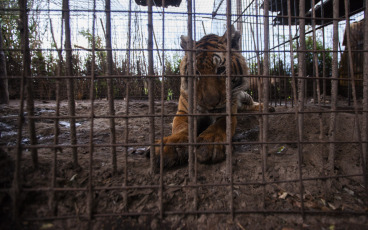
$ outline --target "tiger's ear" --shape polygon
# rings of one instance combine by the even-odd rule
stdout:
[[[232,25],[230,31],[231,29],[231,48],[234,49],[239,50],[240,48],[240,41],[241,35],[239,31],[236,31],[234,25]],[[222,37],[220,41],[227,43],[227,35],[228,31],[226,31]]]
[[[183,50],[187,50],[189,45],[189,40],[190,40],[188,36],[181,35],[183,36],[179,37],[181,38],[181,41],[180,46],[181,46]]]

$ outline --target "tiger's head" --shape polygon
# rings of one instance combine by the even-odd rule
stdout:
[[[212,34],[202,37],[195,45],[195,59],[193,65],[196,72],[196,90],[197,107],[201,110],[210,112],[224,109],[226,105],[226,76],[227,72],[226,63],[227,32],[222,36]],[[231,52],[231,86],[233,102],[234,104],[237,97],[237,94],[247,89],[249,85],[248,79],[242,76],[248,74],[248,69],[244,57],[238,52],[241,34],[232,27],[231,40],[231,47],[233,52]],[[186,53],[180,64],[181,84],[181,94],[188,95],[188,78],[186,77],[189,73],[188,69],[189,67],[189,60],[188,55],[190,54],[189,47],[189,38],[186,36],[181,36],[181,46]]]

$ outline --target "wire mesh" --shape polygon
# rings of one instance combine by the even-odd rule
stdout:
[[[1,172],[0,193],[2,228],[143,228],[226,228],[231,227],[243,229],[249,227],[271,228],[297,226],[325,227],[333,225],[366,227],[368,222],[367,207],[368,79],[367,50],[368,24],[365,17],[367,1],[329,0],[269,0],[157,1],[75,0],[20,1],[1,1],[0,10],[2,28],[1,49],[6,58],[5,65],[0,63],[1,84],[8,85],[9,104],[1,104],[0,130]],[[199,89],[201,79],[218,79],[218,75],[200,73],[197,42],[206,35],[216,34],[230,42],[235,29],[241,36],[238,51],[228,42],[224,54],[227,71],[223,78],[227,104],[219,109],[201,111]],[[237,74],[231,60],[235,52],[245,57],[249,72],[241,75],[250,81],[246,93],[262,104],[257,111],[233,110],[232,84]],[[200,137],[204,116],[213,117],[211,123],[224,119],[223,132],[226,138],[203,142]],[[212,164],[199,164],[203,149],[222,146],[226,157],[220,162]],[[187,133],[183,141],[176,142],[166,141],[174,129],[176,117],[185,121]],[[179,154],[175,167],[168,169],[168,148]],[[180,76],[182,60],[188,63],[184,77]],[[188,44],[183,47],[181,35],[188,36]],[[184,93],[186,97],[185,113],[181,112]],[[188,92],[183,92],[183,84],[188,84]]]

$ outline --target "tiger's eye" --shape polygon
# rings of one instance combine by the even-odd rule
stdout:
[[[225,66],[221,66],[217,68],[217,70],[216,74],[220,74],[224,72],[225,72],[226,68]]]

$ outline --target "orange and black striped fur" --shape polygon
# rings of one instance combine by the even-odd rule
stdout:
[[[227,32],[223,36],[219,36],[212,34],[205,36],[195,44],[196,55],[195,56],[196,84],[195,93],[197,105],[194,111],[205,114],[216,113],[216,116],[202,116],[197,118],[197,143],[226,142],[226,116],[218,116],[218,113],[226,113],[226,60]],[[164,145],[163,150],[163,160],[165,168],[186,163],[188,158],[188,147],[183,145],[172,145],[176,143],[188,143],[188,117],[185,115],[188,114],[188,77],[188,55],[191,53],[187,51],[180,64],[181,84],[180,95],[178,106],[177,115],[184,115],[184,116],[174,116],[172,131],[171,135],[163,138]],[[243,76],[248,74],[248,69],[244,57],[238,52],[231,52],[231,92],[232,96],[231,111],[234,114],[239,111],[252,110],[259,110],[262,105],[253,101],[252,97],[245,92],[249,85],[249,79]],[[225,151],[225,146],[220,144],[211,144],[209,145],[199,145],[196,147],[197,159],[199,163],[213,163],[222,161],[226,158]],[[232,27],[231,42],[231,46],[234,51],[239,50],[240,33]],[[189,37],[181,36],[181,46],[184,50],[188,50]],[[234,135],[235,129],[237,122],[236,116],[233,115],[231,125],[231,135]],[[160,153],[160,147],[155,147],[155,154],[159,159]]]

